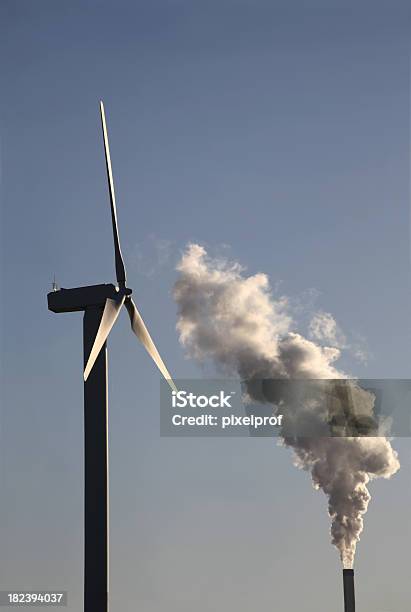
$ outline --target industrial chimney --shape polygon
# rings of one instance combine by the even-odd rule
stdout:
[[[354,569],[344,569],[343,572],[344,599],[344,612],[355,612],[355,604],[354,581]]]

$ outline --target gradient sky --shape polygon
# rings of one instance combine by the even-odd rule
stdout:
[[[186,360],[175,331],[176,311],[171,294],[179,252],[192,240],[246,265],[249,272],[267,272],[274,287],[303,306],[316,295],[315,307],[332,312],[351,342],[367,349],[370,357],[365,365],[348,353],[340,365],[360,377],[410,378],[409,67],[410,7],[408,1],[308,2],[179,0],[70,2],[5,0],[1,3],[1,265],[1,518],[0,589],[60,588],[69,591],[69,611],[82,609],[83,448],[81,315],[54,315],[47,310],[46,298],[54,272],[63,287],[112,281],[115,273],[98,101],[105,101],[118,203],[119,224],[130,286],[166,362],[176,379],[203,376],[196,365]],[[130,332],[127,317],[123,314],[110,337],[110,456],[111,610],[190,612],[271,610],[319,612],[342,609],[341,571],[337,552],[330,544],[325,496],[313,490],[308,475],[293,468],[290,452],[265,439],[167,439],[159,437],[159,378],[154,366]],[[402,470],[389,482],[376,482],[356,560],[358,608],[363,612],[405,612],[409,607],[410,489],[411,439],[399,439],[394,444],[401,452]]]

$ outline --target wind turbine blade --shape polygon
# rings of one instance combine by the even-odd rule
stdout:
[[[116,205],[114,186],[108,138],[105,114],[103,102],[100,100],[100,109],[104,142],[106,165],[110,199],[112,223],[115,255],[115,265],[117,281],[121,286],[125,286],[126,282],[126,273],[121,251],[118,231]]]
[[[124,294],[119,300],[113,300],[108,298],[106,301],[99,327],[84,371],[84,381],[86,381],[101,350],[120,312],[125,300]]]
[[[153,342],[141,316],[134,302],[131,298],[126,298],[125,305],[129,314],[131,323],[132,330],[144,346],[152,358],[172,389],[172,390],[177,392],[177,389],[172,379]]]

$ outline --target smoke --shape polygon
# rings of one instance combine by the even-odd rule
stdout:
[[[333,316],[329,313],[320,311],[315,314],[311,320],[309,326],[309,335],[311,339],[323,342],[329,342],[334,346],[340,348],[345,348],[346,344],[346,338],[338,326]]]
[[[276,404],[280,399],[270,385],[264,386],[253,383],[263,379],[346,379],[346,375],[335,367],[335,362],[341,356],[338,346],[322,346],[292,330],[293,322],[288,301],[285,297],[273,299],[267,276],[260,273],[249,277],[239,264],[210,258],[204,248],[196,244],[189,244],[177,266],[179,277],[174,287],[174,298],[178,307],[177,328],[181,342],[189,355],[200,362],[211,361],[227,375],[237,375],[246,382],[248,394],[251,398]],[[366,484],[376,477],[390,478],[399,468],[397,454],[386,437],[297,437],[282,431],[283,443],[294,450],[295,465],[310,472],[314,487],[323,490],[328,498],[332,542],[339,551],[344,567],[352,567],[357,543],[363,528],[363,516],[367,510],[370,497]],[[312,338],[341,339],[332,315],[319,313],[311,327]],[[311,401],[302,412],[296,412],[296,417],[315,422],[322,418],[323,407],[319,401]],[[374,400],[372,394],[359,388],[353,383],[351,390],[364,408],[365,416],[372,415]]]

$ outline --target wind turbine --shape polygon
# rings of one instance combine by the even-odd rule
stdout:
[[[132,290],[126,286],[126,273],[120,246],[113,177],[103,101],[100,108],[111,211],[117,284],[103,284],[67,289],[53,287],[53,291],[47,295],[49,309],[55,313],[83,311],[84,383],[85,498],[84,519],[85,534],[84,553],[84,612],[107,612],[108,608],[108,406],[107,383],[107,338],[123,306],[127,309],[130,319],[132,330],[144,346],[173,390],[177,390],[171,377],[154,344],[139,312],[131,296]]]

